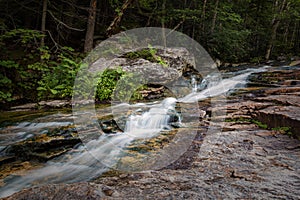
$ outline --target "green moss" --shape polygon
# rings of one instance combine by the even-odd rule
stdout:
[[[270,129],[274,131],[278,131],[280,133],[285,134],[291,136],[293,136],[294,135],[292,131],[292,127],[276,127],[272,128],[268,127],[268,125],[263,123],[263,122],[253,119],[249,119],[241,117],[237,118],[229,118],[225,119],[225,122],[250,122],[258,126],[259,128],[264,129]]]
[[[157,49],[154,48],[150,46],[148,46],[148,48],[133,52],[126,53],[124,56],[124,57],[132,60],[142,58],[151,62],[158,63],[166,67],[168,66],[167,62],[161,57],[157,55]]]
[[[249,119],[241,117],[237,118],[225,119],[225,122],[250,122],[256,125],[260,128],[264,129],[268,129],[268,125],[261,122],[257,120],[253,119]]]
[[[259,128],[266,129],[268,128],[268,125],[256,120],[252,119],[251,122],[257,125]]]
[[[227,118],[226,117],[225,122],[251,122],[251,120],[246,118],[240,117],[238,118]]]
[[[274,127],[276,128],[272,128],[272,130],[277,131],[283,134],[285,134],[291,136],[293,135],[292,128],[293,127]]]

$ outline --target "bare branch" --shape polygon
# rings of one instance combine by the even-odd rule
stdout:
[[[61,47],[54,39],[52,36],[51,32],[48,30],[45,31],[48,32],[49,35],[56,48],[56,51]]]
[[[75,8],[81,9],[82,10],[89,11],[89,7],[78,6],[78,5],[71,3],[70,2],[65,0],[61,0],[62,2],[67,4]]]
[[[56,21],[60,24],[71,30],[78,31],[85,31],[85,29],[78,29],[70,26],[66,24],[60,20],[55,17],[51,11],[48,11],[49,13],[54,19]]]
[[[167,37],[177,29],[180,25],[184,23],[185,20],[183,19],[184,20],[180,21],[181,22],[177,24],[166,36]]]

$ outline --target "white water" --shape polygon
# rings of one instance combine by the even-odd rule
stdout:
[[[192,93],[196,93],[198,91],[198,87],[196,78],[193,74],[191,77],[192,92]]]
[[[125,132],[117,134],[113,136],[107,135],[102,135],[96,140],[92,140],[85,145],[85,147],[81,147],[66,154],[52,161],[47,162],[45,167],[31,172],[27,175],[22,177],[16,177],[9,180],[7,184],[0,189],[0,197],[4,197],[12,194],[20,190],[25,187],[38,184],[55,183],[67,183],[83,181],[87,181],[100,176],[104,172],[115,165],[122,156],[122,150],[134,140],[141,138],[150,138],[159,134],[161,130],[168,128],[169,117],[174,114],[176,101],[185,102],[193,102],[227,93],[231,90],[244,85],[249,75],[255,72],[263,72],[265,68],[261,69],[255,69],[247,70],[236,76],[221,80],[219,74],[212,74],[207,76],[198,87],[195,79],[193,85],[192,93],[178,100],[174,98],[167,98],[159,104],[154,105],[146,112],[140,115],[134,114],[129,117],[126,123]],[[203,88],[207,88],[198,92],[196,91]]]
[[[133,140],[141,138],[150,138],[158,134],[163,128],[169,128],[168,125],[170,114],[174,114],[175,110],[176,98],[166,98],[163,102],[152,107],[149,111],[144,113],[141,115],[131,115],[127,121],[125,132],[117,134],[113,136],[104,135],[100,136],[98,140],[92,140],[85,145],[85,148],[81,147],[80,149],[74,150],[56,160],[47,162],[45,167],[31,172],[30,174],[22,177],[17,177],[11,180],[4,187],[0,188],[0,196],[2,197],[10,195],[20,190],[33,184],[58,183],[62,182],[67,183],[91,180],[92,179],[97,177],[115,165],[121,156],[123,148],[132,142]]]
[[[261,72],[266,71],[267,67],[262,67],[264,68],[254,69],[250,69],[244,70],[240,72],[241,74],[228,78],[221,80],[221,77],[217,74],[208,75],[202,82],[201,87],[207,87],[207,88],[201,91],[196,93],[194,92],[178,100],[180,102],[194,102],[202,100],[208,98],[218,96],[224,94],[226,94],[232,90],[235,89],[244,87],[247,82],[247,78],[253,73]]]

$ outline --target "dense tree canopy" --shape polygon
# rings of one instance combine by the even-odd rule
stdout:
[[[265,1],[255,0],[183,0],[165,0],[161,1],[155,0],[111,0],[107,1],[87,0],[80,1],[76,0],[69,0],[53,1],[41,0],[9,1],[0,1],[1,16],[0,20],[2,36],[6,35],[10,31],[20,29],[41,31],[45,36],[46,45],[52,48],[58,48],[62,46],[70,46],[79,51],[83,51],[85,47],[87,52],[91,47],[86,47],[85,42],[94,44],[104,39],[111,34],[137,27],[150,26],[162,26],[180,31],[189,35],[202,44],[211,54],[223,60],[234,61],[250,59],[254,57],[264,57],[270,50],[268,57],[277,56],[281,53],[286,54],[297,54],[299,50],[299,20],[300,0],[269,0]]]
[[[264,1],[258,0],[110,0],[106,1],[94,0],[62,0],[58,1],[44,0],[1,0],[0,5],[0,29],[1,33],[0,42],[1,49],[0,60],[1,67],[0,72],[1,79],[0,86],[6,89],[1,89],[0,100],[8,100],[17,94],[31,99],[30,95],[37,96],[42,96],[44,90],[56,94],[61,90],[57,88],[51,91],[47,85],[62,85],[62,82],[48,83],[59,78],[49,78],[45,74],[52,74],[53,70],[58,68],[65,69],[67,62],[73,73],[68,73],[71,80],[76,71],[78,62],[73,58],[78,58],[80,53],[87,53],[98,43],[116,33],[134,28],[147,26],[164,27],[176,30],[185,33],[200,43],[214,57],[226,62],[238,62],[247,61],[257,62],[264,60],[273,59],[283,55],[290,57],[299,54],[300,48],[300,0],[268,0]],[[25,94],[15,91],[32,90],[34,91]],[[27,73],[32,70],[36,73]]]

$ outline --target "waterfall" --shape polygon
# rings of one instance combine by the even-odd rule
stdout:
[[[191,83],[192,85],[192,92],[188,95],[180,99],[170,98],[166,98],[160,103],[152,105],[148,111],[140,114],[134,113],[127,119],[124,133],[118,133],[114,135],[102,135],[96,140],[92,140],[86,144],[65,154],[58,158],[47,162],[45,167],[33,171],[22,177],[12,177],[5,185],[0,188],[0,197],[4,197],[12,194],[26,187],[32,186],[33,184],[58,183],[69,183],[83,181],[87,181],[98,177],[107,170],[117,164],[118,160],[122,157],[122,150],[134,140],[142,138],[151,138],[157,135],[164,129],[169,129],[169,123],[172,117],[177,114],[175,108],[177,102],[194,102],[227,93],[231,90],[245,85],[248,77],[252,73],[265,71],[266,68],[253,69],[242,71],[237,75],[234,74],[230,77],[222,80],[218,74],[211,74],[204,78],[199,86],[195,77],[192,77]],[[136,108],[136,105],[131,106]]]

